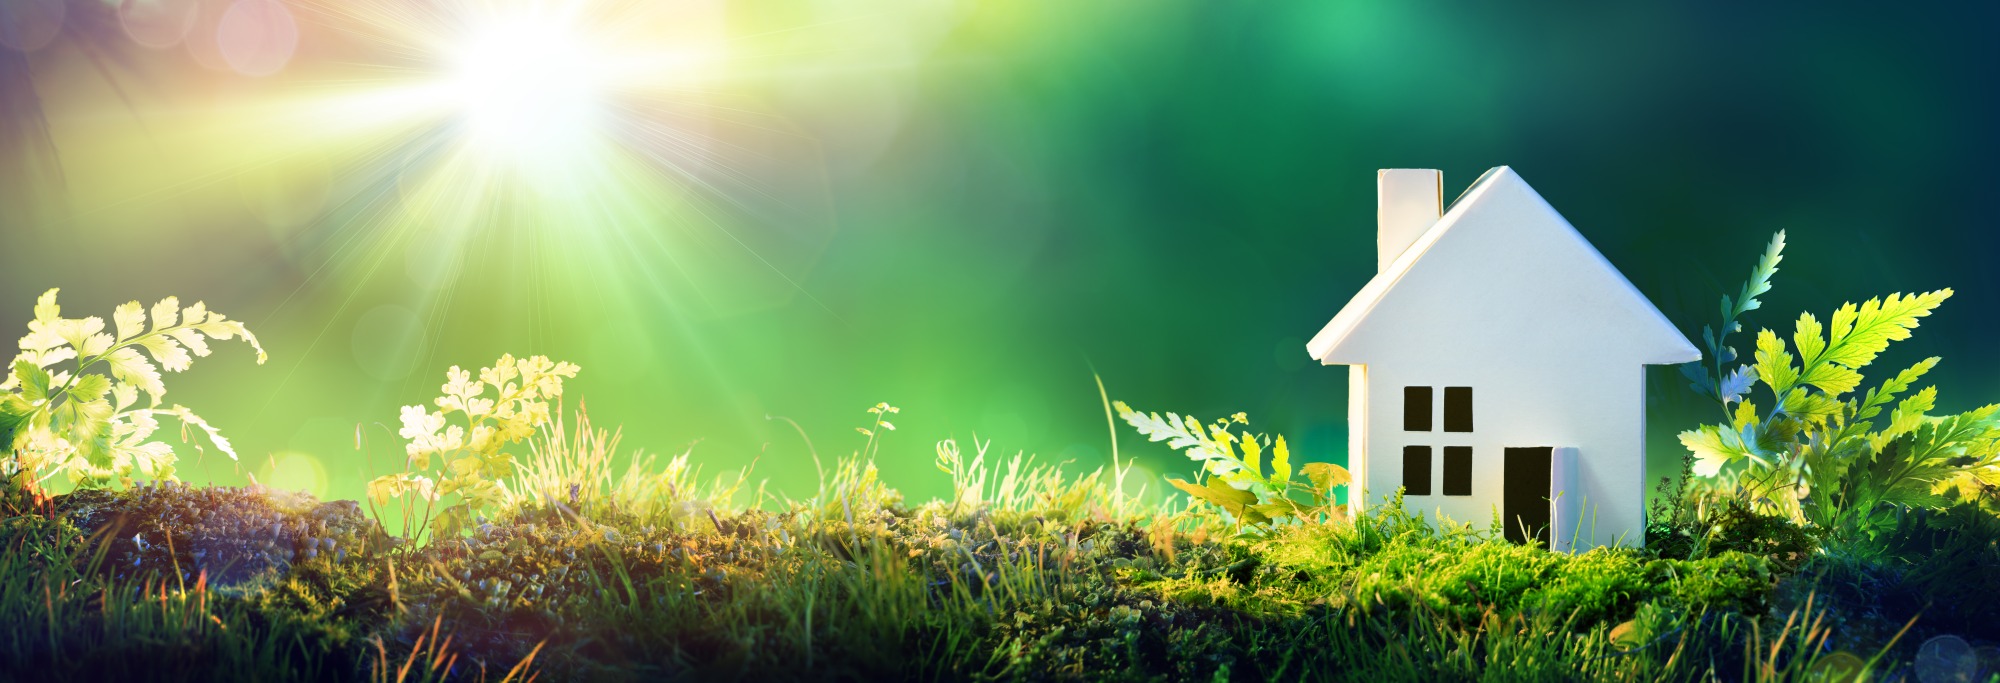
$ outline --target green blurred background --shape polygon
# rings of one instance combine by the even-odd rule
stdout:
[[[506,185],[447,229],[399,207],[443,128],[344,138],[287,122],[325,88],[352,87],[356,66],[398,60],[328,26],[339,19],[299,3],[297,50],[276,74],[245,77],[204,59],[201,23],[176,46],[149,48],[121,39],[120,6],[70,1],[61,34],[31,50],[1,48],[0,322],[25,324],[36,293],[59,285],[66,313],[105,315],[120,301],[180,295],[249,322],[272,355],[262,368],[232,345],[168,381],[172,394],[228,432],[245,456],[240,465],[183,450],[183,479],[237,485],[249,474],[330,497],[357,498],[366,479],[397,468],[396,408],[433,398],[447,365],[486,365],[502,352],[549,355],[584,367],[570,388],[600,424],[624,425],[626,446],[691,456],[711,474],[750,465],[775,493],[810,493],[816,475],[793,418],[823,457],[854,452],[876,401],[902,407],[881,454],[889,481],[917,499],[949,491],[930,463],[937,439],[976,437],[1086,470],[1109,462],[1109,434],[1092,373],[1133,406],[1215,417],[1242,410],[1309,460],[1345,461],[1345,369],[1312,366],[1302,345],[1374,272],[1374,170],[1385,167],[1442,168],[1449,197],[1493,165],[1512,165],[1691,337],[1738,284],[1773,230],[1788,230],[1792,247],[1757,323],[1773,326],[1870,295],[1953,286],[1958,294],[1878,366],[1940,354],[1941,409],[1966,409],[2000,396],[2000,365],[1990,355],[2000,280],[1990,268],[2000,10],[1960,5],[1761,8],[1732,3],[1513,4],[1438,2],[752,2],[700,6],[731,52],[729,74],[683,107],[651,107],[656,123],[711,141],[705,165],[639,153],[607,195],[580,202],[509,203],[519,187]],[[1710,414],[1665,367],[1650,374],[1650,459],[1657,474],[1678,466],[1675,432]],[[1121,453],[1135,456],[1154,492],[1187,461],[1120,428]],[[372,454],[354,449],[356,424],[368,425]],[[41,0],[0,0],[18,16]]]

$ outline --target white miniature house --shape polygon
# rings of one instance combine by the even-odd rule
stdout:
[[[1644,365],[1697,361],[1701,354],[1638,290],[1513,170],[1501,166],[1488,172],[1443,211],[1440,172],[1397,168],[1379,172],[1378,272],[1306,346],[1323,365],[1349,365],[1349,468],[1354,477],[1349,503],[1355,513],[1403,488],[1407,508],[1482,526],[1498,513],[1510,539],[1541,538],[1558,550],[1616,544],[1639,547],[1644,543],[1645,447]]]

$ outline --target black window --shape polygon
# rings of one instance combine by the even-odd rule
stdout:
[[[1453,432],[1473,432],[1472,395],[1472,387],[1446,387],[1444,393],[1444,431]],[[1425,421],[1428,423],[1428,414]]]
[[[1442,493],[1447,496],[1472,496],[1472,448],[1468,446],[1444,446]]]
[[[1432,448],[1428,446],[1405,446],[1404,451],[1404,472],[1403,485],[1406,495],[1431,495]]]
[[[1405,431],[1432,431],[1433,392],[1431,386],[1410,386],[1405,388],[1404,413]]]

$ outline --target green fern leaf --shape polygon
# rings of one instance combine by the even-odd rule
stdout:
[[[115,309],[113,317],[117,341],[125,341],[145,331],[146,313],[141,303],[135,300],[119,306]]]
[[[1825,350],[1826,342],[1822,335],[1824,330],[1815,317],[1809,313],[1802,313],[1795,324],[1793,342],[1801,360],[1809,365]]]
[[[1743,434],[1730,430],[1721,429],[1714,425],[1703,425],[1697,429],[1681,432],[1678,439],[1696,458],[1692,471],[1698,476],[1713,477],[1726,465],[1747,459],[1759,457],[1753,448],[1747,444]]]
[[[1240,515],[1245,506],[1257,503],[1257,497],[1253,492],[1233,488],[1213,478],[1209,479],[1206,484],[1198,484],[1179,479],[1170,478],[1168,483],[1192,496],[1220,507],[1232,514]]]
[[[186,349],[170,335],[152,334],[138,340],[138,345],[145,349],[164,370],[172,372],[183,372],[191,366],[192,358]]]
[[[20,396],[32,405],[47,400],[51,378],[47,372],[32,362],[24,361],[16,361],[13,367],[14,371],[13,376],[19,386]]]
[[[234,451],[232,443],[215,427],[186,407],[176,404],[165,411],[172,414],[184,424],[198,428],[206,435],[215,448],[234,460],[238,460],[238,454]]]
[[[1283,436],[1279,435],[1275,439],[1271,464],[1272,474],[1269,480],[1271,485],[1281,491],[1285,489],[1292,476],[1293,470],[1288,446]]]
[[[1775,395],[1783,396],[1795,387],[1799,378],[1799,371],[1793,364],[1793,357],[1775,333],[1768,329],[1760,330],[1757,340],[1754,368],[1759,379],[1772,389]]]
[[[161,479],[171,479],[173,470],[173,463],[177,458],[168,443],[154,441],[131,445],[115,444],[112,447],[114,462],[128,463],[142,475],[150,478]]]
[[[100,399],[91,401],[68,401],[56,410],[56,421],[61,423],[61,433],[77,450],[80,457],[93,466],[108,469],[113,463],[109,443],[110,430],[109,423],[114,411],[109,402]]]
[[[1347,469],[1331,463],[1316,463],[1305,464],[1301,470],[1312,484],[1315,492],[1329,497],[1333,488],[1346,485],[1351,482],[1351,475]]]
[[[72,384],[66,394],[70,401],[95,401],[104,397],[110,388],[111,382],[102,375],[94,374],[84,374],[77,377],[76,381]]]
[[[1263,478],[1262,469],[1262,447],[1254,437],[1247,436],[1242,439],[1241,447],[1244,469],[1250,480],[1262,482]]]
[[[36,321],[46,323],[58,320],[60,315],[60,308],[56,300],[59,288],[51,288],[43,293],[37,300],[33,310]]]
[[[1814,393],[1799,389],[1788,393],[1781,405],[1781,411],[1795,419],[1815,425],[1823,425],[1836,418],[1845,407],[1843,403],[1826,394]]]
[[[1716,396],[1725,406],[1742,400],[1752,388],[1758,377],[1753,367],[1747,366],[1740,366],[1734,371],[1724,377],[1722,382],[1716,389]]]
[[[1859,306],[1848,304],[1837,311],[1831,321],[1829,344],[1824,354],[1809,361],[1808,365],[1824,362],[1836,363],[1852,368],[1859,368],[1868,364],[1892,342],[1909,338],[1912,329],[1918,326],[1919,319],[1926,316],[1953,293],[1949,288],[1916,295],[1892,294],[1882,299],[1870,299]]]
[[[1915,394],[1901,401],[1891,413],[1889,425],[1875,435],[1871,440],[1876,450],[1880,450],[1886,447],[1888,443],[1904,435],[1914,432],[1924,421],[1928,412],[1934,408],[1936,391],[1935,387],[1926,387]]]
[[[149,395],[153,405],[157,405],[161,400],[166,390],[159,370],[136,350],[130,347],[123,347],[109,354],[106,359],[113,377],[119,380],[133,384]]]
[[[1830,397],[1837,397],[1857,388],[1863,379],[1862,373],[1834,363],[1824,363],[1815,366],[1799,379],[1799,383],[1817,388]]]
[[[206,357],[212,352],[205,339],[199,331],[193,328],[183,327],[177,327],[166,332],[166,334],[184,346],[196,357]]]
[[[1867,392],[1856,414],[1856,419],[1867,420],[1878,415],[1882,406],[1887,404],[1936,365],[1941,360],[1938,356],[1925,359],[1902,371],[1878,387]]]
[[[1737,299],[1736,307],[1726,317],[1732,319],[1739,317],[1743,314],[1761,307],[1761,301],[1757,298],[1771,290],[1771,280],[1777,271],[1785,244],[1785,234],[1783,230],[1776,232],[1757,263]]]

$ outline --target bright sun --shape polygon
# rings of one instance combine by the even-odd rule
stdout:
[[[588,198],[571,208],[597,212],[609,201],[674,191],[690,169],[705,169],[724,162],[708,134],[710,99],[727,76],[723,61],[726,36],[720,10],[700,3],[664,3],[653,0],[431,0],[413,5],[406,0],[345,0],[335,4],[342,24],[399,59],[378,69],[387,79],[359,82],[329,98],[307,98],[314,125],[371,133],[394,131],[409,138],[388,153],[401,160],[396,183],[407,193],[422,185],[426,199],[410,203],[416,210],[484,217],[554,204],[529,203],[527,199]],[[613,192],[611,183],[645,188],[640,192]]]
[[[486,26],[468,34],[466,40],[450,53],[450,91],[473,149],[525,162],[545,162],[588,143],[596,129],[603,104],[602,81],[609,64],[561,21],[538,17],[525,17]]]

